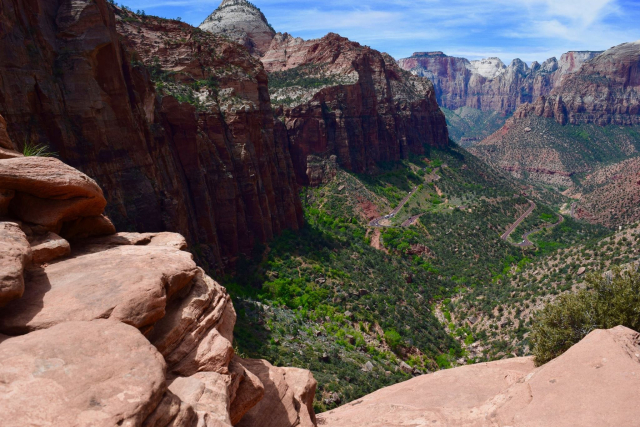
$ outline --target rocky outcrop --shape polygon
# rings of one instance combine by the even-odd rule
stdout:
[[[275,32],[262,12],[253,4],[245,0],[223,0],[219,7],[203,21],[199,28],[205,31],[222,34],[243,45],[253,54],[261,56],[266,52],[275,34]]]
[[[640,41],[622,44],[608,50],[586,63],[576,72],[564,79],[549,96],[538,98],[532,105],[525,105],[513,116],[517,119],[534,115],[547,118],[553,118],[562,125],[569,123],[574,124],[594,123],[601,126],[612,124],[617,125],[640,125]]]
[[[315,166],[323,162],[331,163],[331,156],[336,156],[337,164],[346,169],[360,173],[376,172],[376,163],[406,158],[410,154],[423,154],[426,146],[441,147],[448,145],[448,136],[444,116],[438,107],[432,85],[425,79],[413,75],[400,69],[391,57],[332,33],[320,39],[306,41],[279,32],[262,58],[265,69],[269,72],[272,102],[280,105],[277,115],[284,125],[298,181],[304,185],[326,181],[319,173],[328,166]]]
[[[488,58],[477,61],[469,61],[464,58],[450,57],[441,52],[416,52],[412,57],[398,60],[400,67],[417,75],[427,77],[433,82],[438,104],[453,111],[464,106],[485,111],[497,111],[505,115],[511,115],[521,104],[533,102],[540,96],[546,95],[568,75],[577,71],[581,65],[602,52],[570,52],[563,54],[559,62],[556,58],[550,58],[543,63],[533,62],[530,67],[520,59],[514,59],[508,67],[498,58]]]
[[[259,403],[246,414],[237,426],[242,427],[258,426],[265,427],[276,427],[290,425],[305,427],[311,427],[317,425],[313,408],[313,402],[317,383],[309,371],[293,368],[278,368],[263,360],[244,360],[243,366],[257,377],[264,384],[265,396]]]
[[[143,232],[172,231],[183,234],[202,260],[222,272],[241,253],[250,253],[256,243],[267,241],[286,228],[297,229],[302,223],[302,212],[286,140],[277,139],[267,87],[267,77],[260,64],[245,49],[223,37],[211,35],[180,22],[140,16],[112,7],[104,0],[39,0],[32,2],[3,2],[0,6],[0,23],[3,35],[0,41],[0,113],[6,121],[0,120],[0,158],[13,147],[48,145],[62,160],[101,183],[108,204],[107,214],[119,229]],[[206,81],[215,87],[209,100],[205,88],[195,95],[192,88]],[[89,225],[85,222],[74,225],[74,233],[80,237]],[[184,85],[176,89],[175,81]]]
[[[101,198],[102,193],[97,184],[87,176],[55,159],[30,157],[0,160],[0,191],[13,190],[16,196],[10,201],[7,216],[0,218],[0,305],[0,390],[0,417],[7,426],[40,425],[66,425],[188,427],[198,426],[227,427],[238,424],[253,427],[264,425],[258,415],[270,417],[272,405],[287,408],[287,418],[279,418],[277,426],[316,425],[312,407],[316,383],[309,371],[284,368],[269,368],[287,380],[276,387],[264,384],[259,373],[253,373],[253,365],[271,366],[266,361],[244,360],[234,356],[233,336],[236,314],[227,291],[196,265],[183,237],[173,233],[117,233],[95,237],[95,232],[85,229],[86,237],[67,240],[50,230],[52,224],[64,231],[67,224],[92,218],[104,208],[103,198],[99,210],[83,199]],[[38,194],[37,214],[13,208],[25,191]],[[77,200],[72,216],[58,216],[60,201]],[[59,218],[42,223],[31,222],[35,218]],[[101,223],[89,221],[84,226],[92,225],[103,231]],[[253,409],[263,401],[270,403],[257,412]]]
[[[471,148],[471,152],[498,167],[509,171],[516,177],[563,187],[571,187],[575,181],[569,177],[582,173],[591,173],[603,164],[621,160],[637,154],[640,141],[637,132],[625,126],[640,126],[640,42],[623,44],[606,51],[585,63],[575,72],[564,76],[550,94],[538,98],[534,103],[521,105],[512,118],[508,119],[502,128]],[[574,70],[582,58],[567,56],[563,65],[568,70]]]
[[[165,388],[164,361],[154,347],[133,327],[111,320],[97,320],[92,322],[66,322],[48,329],[17,337],[7,338],[0,342],[0,376],[4,379],[0,399],[0,413],[7,427],[31,425],[70,425],[99,426],[140,425],[161,401]]]
[[[640,413],[635,401],[640,380],[635,374],[640,366],[640,334],[622,326],[609,330],[596,330],[557,359],[535,370],[530,358],[517,358],[456,368],[422,376],[384,389],[318,417],[320,424],[335,427],[428,425],[477,427],[486,426],[573,426],[634,425]]]

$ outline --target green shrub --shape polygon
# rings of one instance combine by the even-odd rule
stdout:
[[[623,272],[618,269],[609,274],[603,275],[589,275],[586,280],[587,288],[573,294],[567,294],[560,296],[556,302],[545,307],[534,319],[531,338],[535,363],[539,366],[559,356],[595,329],[608,329],[620,325],[636,330],[640,329],[640,274],[637,270]]]
[[[386,343],[394,350],[396,350],[399,345],[403,342],[402,338],[398,332],[392,329],[387,330],[384,335]]]

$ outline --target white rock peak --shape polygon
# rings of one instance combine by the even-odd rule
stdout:
[[[480,60],[470,61],[471,66],[474,71],[482,76],[486,78],[491,79],[495,78],[504,73],[508,69],[505,65],[499,58],[495,57],[490,57]]]

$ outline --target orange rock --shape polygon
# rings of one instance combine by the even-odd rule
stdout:
[[[71,251],[71,248],[69,244],[66,240],[54,233],[49,232],[47,233],[36,237],[30,240],[31,248],[33,256],[33,264],[39,264],[46,263],[58,258],[69,255]]]
[[[422,376],[378,391],[341,407],[318,416],[319,424],[334,427],[350,426],[389,427],[413,425],[476,427],[507,426],[555,427],[574,426],[588,427],[636,425],[640,412],[637,401],[640,384],[640,334],[622,326],[609,330],[596,330],[560,357],[535,370],[531,358],[518,358],[461,367]]]
[[[101,318],[116,319],[139,328],[149,327],[164,316],[167,300],[191,282],[197,270],[190,254],[167,247],[121,246],[100,252],[88,253],[73,253],[73,257],[53,263],[43,268],[31,270],[26,281],[27,285],[23,298],[13,301],[0,312],[0,332],[12,334],[19,334],[48,327],[71,320],[91,320]]]
[[[315,381],[310,373],[294,371],[289,371],[289,376],[287,369],[275,367],[263,360],[246,359],[241,362],[244,367],[259,378],[264,386],[264,398],[245,415],[237,425],[241,427],[291,427],[295,426],[308,427],[315,426],[313,412],[309,412],[309,396],[313,396],[315,392]]]
[[[0,376],[2,383],[0,397],[0,418],[4,427],[21,427],[29,425],[68,426],[140,426],[161,400],[166,387],[164,375],[164,362],[161,356],[134,327],[110,320],[98,320],[90,322],[66,322],[46,330],[0,341]]]
[[[63,222],[89,216],[101,215],[106,205],[106,201],[100,188],[97,183],[82,173],[54,158],[30,157],[17,158],[0,160],[0,189],[15,191],[15,196],[11,202],[9,208],[12,214],[24,221],[48,227],[53,230],[59,228]]]
[[[232,361],[229,368],[232,374],[236,376],[235,380],[232,386],[230,413],[230,420],[233,425],[238,424],[244,415],[260,401],[264,396],[264,386],[258,377],[246,369],[242,364],[242,359],[236,356]]]
[[[116,230],[110,219],[103,215],[97,216],[90,216],[77,219],[64,224],[60,232],[65,238],[71,240],[99,236],[105,236],[114,234]]]
[[[25,267],[31,262],[32,254],[30,246],[25,235],[20,228],[18,224],[10,222],[0,222],[0,307],[4,306],[12,300],[22,296],[25,288],[23,275]]]

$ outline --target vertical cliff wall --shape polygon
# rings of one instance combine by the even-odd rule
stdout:
[[[131,16],[127,18],[143,46],[161,49],[157,54],[173,51],[173,71],[190,83],[209,78],[216,69],[224,72],[227,78],[214,80],[219,92],[228,95],[226,100],[215,100],[203,106],[175,94],[156,90],[146,66],[132,47],[137,43],[130,37],[123,43],[116,29],[116,17],[105,0],[41,0],[27,1],[9,0],[0,4],[0,113],[6,120],[8,133],[18,146],[47,144],[67,163],[83,171],[101,183],[110,206],[108,214],[120,228],[141,231],[171,230],[183,233],[209,263],[220,269],[240,253],[250,251],[255,243],[267,240],[284,228],[298,228],[303,220],[292,164],[284,141],[276,139],[265,74],[260,64],[239,46],[222,39],[193,33],[190,26],[173,21],[157,20],[147,24],[161,32],[171,31],[176,40],[153,40],[157,35],[145,35],[145,21]],[[212,63],[203,61],[203,51]]]
[[[375,173],[377,163],[405,158],[410,154],[423,154],[427,146],[442,147],[448,145],[448,134],[445,119],[437,104],[432,84],[427,80],[400,69],[392,57],[332,33],[320,39],[305,41],[279,32],[261,60],[269,73],[272,102],[279,105],[278,116],[286,128],[291,153],[299,182],[312,185],[325,180],[323,171],[334,159],[343,168],[360,173]]]
[[[470,61],[466,59],[448,56],[441,52],[417,52],[410,57],[398,60],[400,67],[417,75],[429,78],[434,84],[438,103],[442,106],[454,110],[464,106],[485,111],[497,111],[505,115],[512,114],[520,105],[533,102],[539,97],[547,95],[567,76],[579,70],[582,65],[602,52],[589,52],[570,52],[563,54],[559,61],[555,58],[550,58],[543,63],[533,62],[530,67],[520,59],[515,59],[507,66],[497,58],[489,58],[477,61]]]

